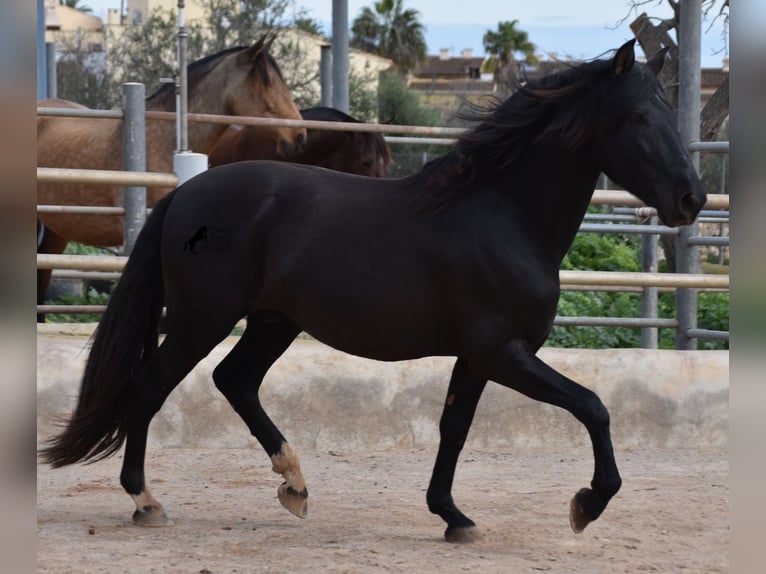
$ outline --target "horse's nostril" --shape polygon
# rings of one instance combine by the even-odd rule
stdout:
[[[297,135],[296,141],[298,146],[302,147],[305,143],[306,137],[305,133],[302,132]]]
[[[688,192],[681,197],[679,207],[682,214],[692,217],[696,216],[701,207],[701,201],[699,197],[692,192]]]

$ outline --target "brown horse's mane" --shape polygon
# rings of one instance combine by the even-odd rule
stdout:
[[[269,69],[273,70],[279,78],[283,78],[280,68],[269,52],[268,46],[272,43],[264,35],[255,43],[262,48],[257,50],[254,57],[247,51],[251,46],[238,46],[225,49],[197,60],[188,65],[187,70],[188,84],[192,86],[205,76],[229,55],[240,52],[241,64],[252,64],[252,72],[259,74],[265,86],[269,86],[271,81]],[[146,98],[147,104],[162,101],[170,97],[175,97],[175,85],[167,83],[162,85],[152,94]]]

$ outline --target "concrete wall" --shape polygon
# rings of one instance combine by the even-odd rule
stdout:
[[[310,340],[298,340],[272,368],[260,393],[265,409],[288,439],[299,449],[344,450],[432,447],[438,443],[438,422],[453,361],[449,358],[430,358],[398,363],[381,363],[347,355]],[[610,410],[616,450],[638,447],[675,448],[727,447],[728,443],[728,351],[570,350],[545,348],[539,355],[557,370],[597,392]],[[207,356],[170,397],[150,427],[150,447],[257,447],[257,442],[213,385],[210,373],[234,343],[228,339]],[[561,448],[589,445],[586,431],[568,412],[530,400],[498,385],[490,384],[483,396],[469,438],[469,446],[478,449]],[[87,351],[87,336],[38,333],[38,433],[40,440],[53,433],[52,417],[68,414],[76,398]]]

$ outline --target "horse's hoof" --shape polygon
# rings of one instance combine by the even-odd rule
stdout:
[[[571,499],[570,506],[569,522],[572,529],[575,533],[581,533],[592,520],[586,515],[582,506],[578,500],[578,496],[582,495],[584,490],[586,493],[589,489],[582,489]]]
[[[471,543],[481,539],[481,534],[475,526],[466,526],[462,527],[448,527],[445,532],[444,536],[446,541],[452,543]]]
[[[281,504],[294,515],[303,519],[307,518],[308,510],[308,492],[306,488],[299,492],[284,482],[278,489],[278,497]]]
[[[133,521],[135,525],[143,527],[157,527],[172,526],[173,522],[168,517],[161,506],[152,506],[148,505],[134,512],[133,517]]]

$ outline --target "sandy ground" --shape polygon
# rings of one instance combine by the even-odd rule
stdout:
[[[300,453],[310,492],[309,519],[296,519],[279,505],[275,492],[281,478],[271,472],[267,459],[259,450],[237,449],[196,450],[170,449],[149,451],[146,475],[154,493],[175,523],[173,527],[148,529],[132,526],[133,503],[118,484],[120,457],[90,465],[53,470],[38,466],[38,573],[132,572],[225,573],[272,572],[411,572],[415,573],[506,572],[616,573],[621,572],[727,572],[729,564],[728,498],[729,494],[728,452],[723,450],[637,450],[617,453],[624,486],[602,517],[580,534],[573,534],[568,525],[568,503],[575,491],[589,483],[592,461],[589,451],[532,451],[497,453],[465,451],[459,465],[453,492],[458,506],[476,522],[484,537],[471,545],[452,545],[443,540],[444,523],[426,509],[425,494],[435,451],[421,450],[353,453],[314,451]]]

